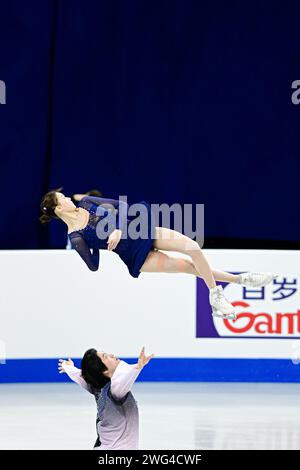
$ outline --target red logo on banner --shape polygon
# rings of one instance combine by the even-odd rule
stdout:
[[[300,333],[300,309],[295,312],[286,312],[284,313],[280,312],[272,314],[266,312],[254,313],[248,311],[237,314],[237,319],[233,322],[228,320],[224,320],[224,323],[229,331],[236,334],[241,334],[249,332],[251,330],[259,335],[270,334],[295,334]],[[251,308],[251,305],[246,302],[240,301],[236,301],[231,304],[236,307]],[[238,323],[242,323],[241,327]]]

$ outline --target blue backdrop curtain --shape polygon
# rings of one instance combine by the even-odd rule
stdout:
[[[47,190],[62,185],[67,195],[99,187],[107,198],[127,194],[129,203],[145,199],[150,203],[205,203],[205,239],[210,240],[220,238],[298,240],[299,121],[300,109],[291,102],[291,83],[300,78],[299,24],[300,2],[294,1],[109,0],[53,0],[33,1],[1,0],[0,57],[0,80],[6,81],[7,103],[0,106],[0,134],[2,216],[0,249],[65,247],[66,225],[55,221],[45,229],[38,221],[40,199]]]

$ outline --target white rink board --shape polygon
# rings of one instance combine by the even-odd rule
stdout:
[[[30,358],[81,357],[86,348],[93,347],[127,358],[136,357],[141,347],[145,344],[146,352],[154,353],[157,358],[291,358],[296,339],[196,338],[196,277],[186,274],[142,273],[138,279],[131,277],[126,267],[116,254],[104,250],[100,252],[100,266],[97,272],[89,271],[75,250],[4,250],[0,253],[1,271],[1,293],[0,297],[1,323],[0,339],[2,348],[6,350],[6,357],[11,359]],[[298,251],[264,250],[215,250],[203,249],[212,268],[231,272],[244,271],[273,271],[289,278],[298,278],[300,255]],[[168,252],[176,257],[183,255]]]

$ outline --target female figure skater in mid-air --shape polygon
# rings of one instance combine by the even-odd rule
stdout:
[[[139,416],[137,404],[131,392],[131,388],[142,369],[153,357],[153,355],[147,357],[144,351],[143,347],[136,364],[129,364],[116,358],[113,354],[108,354],[102,351],[98,352],[94,349],[89,349],[84,355],[81,362],[81,369],[76,368],[71,358],[68,361],[60,359],[58,367],[60,373],[65,373],[75,382],[89,392],[94,395],[97,406],[97,418],[96,422],[97,436],[97,440],[94,446],[95,450],[136,450],[139,446]]]
[[[261,287],[267,285],[276,277],[271,273],[261,273],[247,272],[236,275],[221,271],[211,269],[198,243],[183,234],[165,227],[154,227],[151,207],[144,200],[139,203],[146,207],[148,216],[147,225],[148,229],[147,238],[133,238],[129,236],[122,238],[122,232],[135,219],[127,214],[128,205],[125,201],[98,197],[82,196],[77,208],[70,197],[66,197],[61,191],[62,187],[45,193],[40,206],[43,213],[40,218],[41,223],[49,222],[53,218],[60,219],[68,226],[68,233],[72,246],[79,254],[85,262],[90,270],[95,271],[99,268],[99,249],[114,250],[126,265],[131,275],[136,278],[143,272],[187,273],[203,278],[209,290],[209,301],[212,307],[212,315],[229,319],[236,319],[235,309],[225,296],[221,285],[216,286],[216,281],[231,282],[251,287]],[[97,225],[104,217],[115,222],[113,230],[99,238]],[[161,251],[174,251],[189,255],[192,259],[178,258],[169,256]],[[94,249],[91,255],[90,249]]]

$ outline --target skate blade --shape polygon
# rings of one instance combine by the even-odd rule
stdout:
[[[271,272],[271,278],[269,282],[264,285],[263,285],[260,287],[264,287],[272,282],[277,278],[278,278],[279,274],[272,274]]]
[[[235,313],[225,314],[219,313],[218,310],[213,309],[212,313],[213,314],[211,315],[219,318],[228,319],[236,320],[236,318],[237,318]]]

